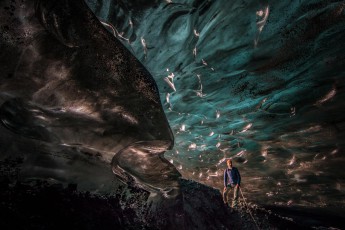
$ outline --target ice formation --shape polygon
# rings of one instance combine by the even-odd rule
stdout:
[[[1,124],[0,129],[1,159],[8,157],[23,157],[24,161],[20,174],[23,180],[41,179],[52,180],[57,183],[77,183],[80,189],[95,191],[101,190],[110,191],[114,182],[112,171],[126,183],[135,180],[137,184],[152,192],[161,192],[165,195],[178,194],[178,179],[180,175],[174,166],[162,156],[165,150],[172,148],[174,139],[161,104],[156,84],[149,72],[101,23],[82,0],[51,1],[47,0],[35,1],[28,0],[14,3],[7,1],[1,3],[1,28],[6,28],[1,35],[1,55],[0,114]],[[10,7],[14,7],[10,14],[6,10]]]
[[[222,188],[222,176],[226,158],[232,157],[243,178],[243,188],[248,196],[260,203],[279,205],[326,206],[344,206],[345,184],[343,171],[345,130],[344,110],[344,25],[344,1],[314,1],[178,0],[167,1],[149,0],[112,1],[108,0],[85,0],[94,14],[86,8],[84,1],[39,1],[36,7],[31,0],[19,2],[1,1],[1,12],[1,95],[1,157],[18,155],[26,157],[20,175],[31,178],[38,177],[51,178],[58,181],[78,181],[83,188],[108,189],[112,180],[113,172],[127,182],[133,180],[153,191],[161,191],[164,195],[176,194],[178,175],[218,188]]]
[[[243,189],[257,202],[266,204],[314,206],[344,205],[345,183],[342,167],[344,160],[344,73],[344,29],[344,1],[272,1],[214,0],[130,1],[86,0],[99,19],[113,25],[121,36],[117,36],[123,43],[151,72],[157,83],[166,114],[175,136],[175,148],[164,154],[179,170],[183,176],[222,189],[222,176],[226,158],[233,157],[243,176]]]

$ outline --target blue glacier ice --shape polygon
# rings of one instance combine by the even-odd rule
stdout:
[[[14,1],[0,1],[0,161],[9,158],[21,158],[23,162],[19,169],[19,177],[22,181],[41,179],[63,184],[76,183],[79,189],[94,192],[115,192],[121,181],[136,184],[153,193],[151,200],[157,192],[167,197],[180,197],[180,176],[221,190],[223,186],[223,172],[226,158],[232,158],[242,177],[242,189],[248,201],[264,205],[332,208],[337,207],[344,208],[345,200],[344,148],[345,50],[345,24],[344,1],[330,0],[255,1],[241,0],[147,0],[114,1],[110,0],[32,0]],[[194,186],[197,191],[198,184],[186,182],[184,189]]]
[[[129,1],[87,0],[88,4],[106,28],[124,44],[146,67],[156,80],[164,109],[175,137],[175,148],[165,153],[165,157],[176,167],[183,176],[217,188],[222,188],[222,177],[226,158],[233,158],[243,177],[243,190],[250,200],[261,203],[287,206],[294,205],[311,207],[344,206],[345,199],[344,154],[344,141],[345,119],[344,114],[345,34],[344,1],[289,1],[203,0]]]

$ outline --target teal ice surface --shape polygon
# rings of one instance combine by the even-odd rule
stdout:
[[[344,109],[345,58],[344,1],[245,1],[241,0],[149,1],[129,1],[119,6],[115,2],[87,0],[88,4],[102,21],[112,24],[117,31],[116,35],[123,43],[148,69],[154,77],[160,90],[161,101],[175,137],[175,148],[165,153],[165,157],[173,163],[183,176],[221,189],[225,158],[234,158],[234,164],[241,171],[244,191],[250,199],[265,203],[286,205],[323,206],[331,205],[344,206],[345,199],[344,149],[344,132],[345,128]]]

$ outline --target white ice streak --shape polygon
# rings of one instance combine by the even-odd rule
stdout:
[[[242,131],[240,133],[246,132],[247,131],[252,127],[252,123],[249,123],[248,125],[244,127]]]
[[[199,34],[195,28],[194,30],[194,34],[197,38],[198,37],[200,36],[200,32]]]
[[[236,154],[237,157],[241,157],[245,155],[246,151],[247,150],[241,150],[240,152]]]
[[[198,146],[194,143],[191,143],[188,148],[190,150],[195,150],[197,147]]]
[[[263,157],[267,157],[268,151],[266,146],[261,149],[261,154]]]
[[[166,96],[166,101],[169,105],[170,103],[170,93],[167,93]]]
[[[195,75],[197,76],[199,83],[199,88],[200,89],[196,90],[196,93],[198,97],[203,97],[207,95],[205,94],[203,94],[203,87],[200,76],[199,74]]]
[[[261,32],[263,29],[265,25],[269,15],[269,7],[268,5],[265,9],[257,11],[256,14],[257,16],[261,18],[261,20],[260,20],[256,23],[259,31]]]
[[[129,39],[124,37],[123,36],[124,33],[123,32],[119,33],[115,27],[110,23],[106,22],[100,20],[101,24],[102,24],[107,27],[111,29],[112,31],[114,36],[124,40],[128,42],[129,42]],[[130,22],[131,24],[131,21]]]
[[[147,45],[145,40],[142,36],[141,38],[141,44],[142,44],[145,56],[146,59],[147,53]]]
[[[338,153],[338,149],[336,149],[332,151],[331,154],[332,155],[334,155]]]
[[[220,116],[220,111],[217,110],[216,113],[216,118],[217,120]]]
[[[308,181],[306,179],[302,179],[300,175],[299,174],[295,174],[293,180],[297,181],[299,183]]]
[[[291,107],[290,110],[290,117],[297,115],[296,114],[296,108],[295,107]]]
[[[315,103],[315,105],[320,105],[328,101],[333,98],[336,94],[336,92],[337,92],[335,87],[333,87],[331,91],[330,91],[322,98]]]
[[[193,53],[194,58],[196,58],[197,52],[197,48],[195,47],[194,46]]]
[[[258,31],[257,30],[256,38],[254,40],[254,47],[256,47],[258,43],[259,39],[259,37],[267,21],[269,14],[269,6],[268,6],[263,9],[256,12],[257,18],[258,16],[258,21],[256,23]]]
[[[293,156],[289,163],[290,166],[294,164],[295,164],[296,160],[295,155],[293,155]]]
[[[218,177],[218,171],[214,172],[216,173],[209,173],[208,176],[213,177]]]
[[[176,92],[176,90],[175,86],[173,82],[174,74],[172,73],[170,74],[166,77],[164,79],[165,83],[166,81],[168,85]]]
[[[228,158],[222,158],[222,160],[221,158],[217,164],[217,166],[218,166],[226,160]]]
[[[322,130],[322,126],[320,125],[316,125],[312,126],[306,129],[299,130],[297,133],[311,133],[318,132]]]

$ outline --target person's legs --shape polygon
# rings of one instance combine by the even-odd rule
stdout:
[[[227,186],[225,191],[223,191],[223,200],[225,204],[228,204],[228,196],[229,192],[231,189],[231,187]]]
[[[234,188],[234,193],[233,197],[232,206],[233,208],[237,207],[238,203],[239,188],[240,187],[236,186]]]

